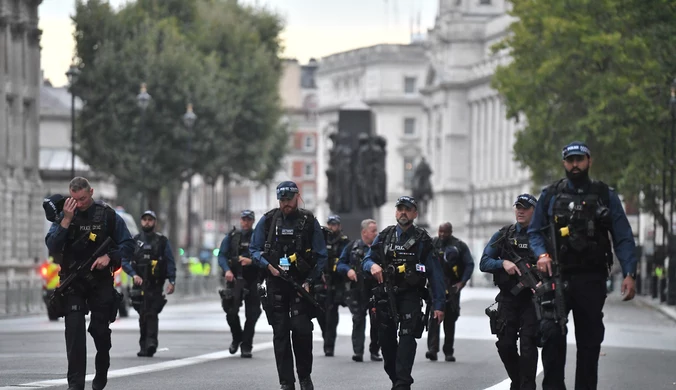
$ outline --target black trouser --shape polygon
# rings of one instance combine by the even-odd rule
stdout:
[[[370,315],[369,306],[369,301],[370,287],[359,288],[355,286],[350,292],[349,304],[348,306],[352,315],[353,328],[351,337],[353,346],[354,355],[364,356],[366,317],[369,316],[370,326],[370,339],[369,352],[372,354],[378,354],[380,348],[378,340],[378,327],[373,315]]]
[[[97,351],[95,359],[95,368],[97,373],[107,373],[110,364],[111,332],[109,325],[112,310],[114,289],[112,279],[102,279],[96,287],[83,289],[84,291],[74,291],[66,297],[67,311],[65,318],[65,335],[68,366],[67,376],[69,387],[80,389],[84,389],[86,370],[86,355],[85,317],[87,310],[91,312],[88,330],[94,341]]]
[[[381,346],[385,370],[393,384],[393,389],[409,389],[414,380],[411,375],[417,347],[416,338],[414,334],[422,318],[421,306],[422,300],[420,293],[415,290],[407,290],[399,292],[396,296],[399,324],[395,324],[384,306],[377,307],[377,318],[379,326],[379,339]],[[399,338],[397,341],[397,326],[399,326]]]
[[[446,356],[454,356],[454,350],[455,326],[459,315],[460,293],[447,296],[447,300],[444,308],[445,313],[443,323],[445,339],[444,340],[443,351]],[[437,320],[432,316],[430,316],[428,326],[428,352],[439,353],[440,337],[440,326]]]
[[[244,279],[245,283],[244,287],[248,292],[244,296],[240,295],[240,299],[232,305],[232,307],[226,313],[226,319],[231,331],[233,342],[241,342],[242,350],[251,352],[256,323],[261,314],[261,304],[257,286],[258,286],[258,278],[252,278],[250,279]],[[239,309],[243,302],[245,306],[245,316],[246,318],[243,331],[239,316]],[[227,282],[228,288],[232,288],[235,282]]]
[[[538,355],[537,342],[537,333],[538,323],[531,293],[526,290],[515,296],[508,291],[501,290],[497,297],[499,317],[502,321],[502,327],[498,333],[496,345],[501,359],[509,377],[512,382],[510,390],[536,390],[536,379]],[[520,341],[520,347],[517,352],[517,337]]]
[[[340,306],[344,300],[344,285],[340,283],[337,283],[329,286],[325,300],[323,303],[325,310],[325,315],[320,314],[316,317],[322,331],[322,335],[324,342],[324,352],[333,351],[335,347],[335,342],[337,335],[337,328],[339,321],[339,315],[338,311]]]
[[[166,302],[163,292],[163,284],[156,284],[143,289],[143,298],[140,304],[134,304],[134,309],[139,313],[139,322],[140,336],[139,341],[140,349],[143,353],[150,347],[158,348],[158,332],[159,322],[158,315]]]
[[[575,390],[591,390],[597,388],[598,376],[598,364],[601,344],[604,338],[603,311],[606,295],[606,275],[599,273],[588,273],[567,276],[568,286],[565,292],[566,313],[573,311],[577,349],[577,355],[575,385]],[[542,357],[544,370],[543,390],[565,390],[566,335],[562,332],[560,327],[553,319],[543,319],[540,325],[543,339]]]
[[[294,355],[296,360],[296,367],[299,381],[309,377],[312,371],[313,355],[312,356],[313,338],[312,332],[313,326],[311,319],[314,308],[299,296],[290,284],[278,277],[268,277],[266,281],[268,304],[273,317],[268,319],[273,328],[273,342],[276,362],[280,384],[285,385],[293,385],[295,381],[293,369]]]

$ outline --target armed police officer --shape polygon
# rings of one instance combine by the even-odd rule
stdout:
[[[470,251],[465,242],[453,236],[452,226],[449,221],[440,225],[438,229],[438,236],[433,241],[433,245],[441,261],[446,289],[446,295],[445,314],[443,324],[445,336],[443,350],[446,362],[455,362],[454,349],[455,326],[460,313],[460,292],[470,279],[474,268],[474,261]],[[440,325],[432,318],[429,323],[428,332],[428,351],[425,356],[432,361],[436,361],[440,342]]]
[[[397,225],[387,227],[377,236],[363,261],[363,271],[371,274],[378,284],[373,293],[385,370],[392,382],[393,389],[409,389],[413,381],[411,374],[417,346],[416,339],[421,337],[427,320],[421,311],[423,300],[427,298],[426,279],[430,282],[432,297],[426,306],[435,308],[433,317],[441,324],[444,316],[445,287],[440,262],[433,248],[431,239],[425,230],[412,224],[417,216],[417,203],[413,197],[403,196],[396,201],[396,215]],[[397,331],[399,327],[399,341],[397,341]]]
[[[571,309],[574,313],[577,350],[575,389],[596,389],[598,380],[598,363],[601,344],[604,338],[603,309],[606,296],[606,280],[613,255],[609,232],[612,236],[612,247],[621,264],[624,278],[621,289],[625,300],[631,300],[635,294],[635,276],[637,260],[633,235],[618,195],[603,182],[589,179],[589,171],[592,165],[591,151],[585,143],[575,141],[562,148],[562,158],[567,177],[550,185],[542,191],[528,230],[530,244],[537,259],[538,270],[558,281],[559,294],[555,294],[553,307],[556,315],[548,315],[543,305],[543,318],[541,325],[543,340],[542,358],[544,369],[543,389],[565,389],[564,379],[566,354],[566,325],[568,313]],[[546,235],[550,241],[553,245],[547,245]]]
[[[77,279],[65,299],[63,310],[65,314],[65,335],[68,366],[67,379],[70,390],[83,390],[85,385],[86,364],[85,314],[91,311],[90,322],[88,330],[94,341],[97,351],[95,359],[95,375],[91,387],[96,390],[103,389],[107,383],[107,375],[110,363],[111,333],[109,325],[115,320],[121,297],[113,287],[113,271],[120,267],[122,259],[130,257],[134,250],[134,243],[123,219],[109,206],[102,202],[93,200],[94,191],[87,179],[80,177],[74,177],[69,184],[70,197],[65,200],[62,210],[50,228],[45,239],[48,250],[53,254],[61,266],[61,281],[71,275],[75,267],[91,258],[108,238],[112,238],[113,242],[104,255],[99,257],[92,263],[88,277]]]
[[[325,315],[318,314],[317,319],[321,329],[324,342],[324,350],[325,356],[329,357],[334,356],[334,352],[337,328],[339,319],[338,310],[340,306],[345,304],[345,296],[346,292],[344,275],[338,272],[337,268],[340,255],[349,242],[348,237],[342,233],[341,220],[338,215],[329,215],[327,222],[328,228],[322,227],[328,255],[327,265],[323,273],[323,282],[314,289],[319,302],[325,306]]]
[[[140,349],[136,356],[143,357],[153,357],[158,347],[158,333],[159,321],[158,317],[167,301],[163,293],[165,282],[169,282],[166,289],[166,294],[173,294],[175,289],[176,265],[168,238],[155,230],[157,219],[156,212],[148,210],[141,215],[141,225],[142,231],[133,238],[137,244],[137,249],[132,259],[123,259],[122,266],[124,270],[133,280],[133,286],[130,292],[132,305],[139,315],[140,337],[139,341]]]
[[[219,264],[225,274],[226,284],[225,290],[221,290],[222,305],[226,315],[226,319],[231,330],[232,340],[229,350],[231,354],[235,354],[241,344],[241,358],[251,358],[254,333],[256,323],[261,314],[260,299],[258,291],[259,275],[259,268],[253,265],[249,246],[251,241],[253,224],[255,220],[255,213],[250,210],[243,210],[241,214],[239,230],[235,229],[225,236],[221,244],[218,257]],[[246,318],[243,331],[238,312],[243,302],[245,306],[245,314]]]
[[[282,390],[294,389],[293,359],[295,354],[297,373],[302,390],[314,390],[311,377],[312,367],[313,325],[311,321],[318,304],[309,293],[310,287],[319,283],[322,271],[327,265],[327,251],[321,227],[311,212],[297,207],[300,196],[298,187],[294,182],[286,181],[278,184],[276,192],[280,207],[269,211],[261,218],[254,231],[250,248],[252,259],[257,266],[267,270],[269,274],[266,279],[267,295],[262,300],[268,321],[273,329],[273,341],[278,374]],[[291,342],[293,339],[293,356]],[[289,332],[293,332],[292,339]]]
[[[372,289],[376,285],[373,278],[369,273],[363,272],[362,265],[363,259],[378,233],[376,221],[372,219],[366,219],[361,222],[361,238],[349,243],[343,250],[336,270],[347,277],[351,282],[348,298],[348,306],[352,315],[353,326],[352,333],[353,355],[352,360],[356,362],[363,362],[365,343],[365,336],[366,318],[369,311],[369,301]],[[378,327],[372,316],[369,316],[370,326],[370,343],[369,348],[371,361],[383,361],[379,354]]]
[[[541,280],[535,269],[535,258],[530,248],[527,230],[530,223],[537,200],[531,194],[523,194],[518,196],[514,204],[515,209],[516,223],[503,227],[492,236],[483,252],[480,263],[480,271],[493,274],[494,283],[500,290],[496,298],[498,305],[498,325],[496,346],[500,357],[511,381],[511,390],[536,390],[536,376],[538,356],[537,343],[538,325],[532,291]],[[517,337],[520,341],[520,348],[517,352]],[[519,280],[528,277],[526,282]]]

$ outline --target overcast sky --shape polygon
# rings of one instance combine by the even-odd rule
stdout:
[[[281,14],[287,23],[283,36],[285,47],[284,57],[297,58],[303,64],[311,58],[320,58],[334,53],[379,43],[406,43],[410,42],[411,20],[414,30],[418,30],[418,20],[422,33],[433,26],[439,0],[239,0],[244,3],[266,5]],[[66,81],[65,73],[71,63],[74,45],[72,37],[73,29],[70,16],[74,11],[74,0],[44,0],[39,8],[40,18],[40,27],[43,31],[42,40],[42,66],[45,78],[50,79],[55,86],[65,85]],[[127,0],[109,0],[114,7],[118,7],[128,2]]]

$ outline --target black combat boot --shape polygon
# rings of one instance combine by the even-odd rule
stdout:
[[[370,358],[372,362],[373,361],[379,362],[383,360],[383,359],[377,352],[375,353],[371,353],[371,354]]]
[[[92,382],[92,389],[95,390],[103,390],[107,384],[107,372],[105,372],[97,371],[95,376]]]
[[[280,390],[295,390],[295,386],[292,384],[282,384],[280,388]]]
[[[314,386],[312,380],[310,376],[308,376],[300,381],[300,389],[303,390],[314,390]]]
[[[360,355],[356,354],[352,356],[352,360],[356,362],[363,362],[363,355]]]
[[[241,343],[242,342],[236,341],[232,341],[231,346],[230,344],[229,350],[230,354],[235,354],[238,350]]]
[[[425,354],[426,358],[432,361],[436,361],[438,360],[437,355],[437,353],[429,351]]]
[[[242,347],[241,352],[241,357],[244,358],[252,358],[252,352],[251,348],[248,348]]]

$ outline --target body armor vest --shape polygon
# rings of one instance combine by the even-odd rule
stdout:
[[[63,252],[63,264],[61,269],[64,276],[68,276],[69,268],[72,264],[80,261],[85,262],[111,234],[115,227],[113,223],[111,227],[109,221],[114,221],[114,211],[110,206],[100,201],[96,201],[84,212],[78,212],[74,217],[68,229],[68,237]],[[112,277],[112,267],[101,270],[94,269],[92,272],[96,278]]]
[[[315,265],[315,261],[312,252],[312,239],[314,232],[314,217],[312,213],[303,209],[298,209],[290,216],[283,218],[280,209],[276,208],[265,214],[265,232],[266,240],[264,250],[268,262],[275,265],[279,265],[282,257],[290,258],[293,255],[305,262],[309,269],[303,270],[304,266],[299,266],[298,260],[294,261],[290,260],[289,274],[297,280],[303,280],[307,278],[310,272]]]
[[[322,230],[324,234],[328,256],[327,266],[325,272],[335,273],[337,269],[339,258],[342,253],[342,249],[347,245],[349,241],[347,237],[341,233],[343,232],[334,233],[328,228],[322,226]]]
[[[138,248],[134,256],[134,262],[133,266],[136,273],[151,284],[156,284],[163,285],[166,278],[167,265],[164,256],[164,250],[166,246],[166,237],[161,234],[154,232],[149,233],[139,233],[134,238]]]
[[[537,262],[534,255],[530,247],[527,229],[523,226],[519,232],[516,231],[516,224],[504,226],[500,231],[502,233],[498,239],[499,243],[498,250],[498,258],[515,262],[514,253],[534,266]],[[493,274],[493,278],[494,284],[504,291],[509,292],[518,282],[518,275],[509,275],[503,268]]]
[[[603,270],[612,264],[612,250],[610,240],[608,236],[610,227],[609,202],[609,187],[601,182],[593,181],[586,188],[574,189],[569,187],[566,178],[548,189],[547,194],[551,192],[553,200],[553,217],[558,234],[556,238],[559,261],[563,270]]]
[[[249,247],[252,235],[252,230],[245,232],[241,230],[236,230],[231,233],[228,257],[229,266],[231,270],[238,270],[241,268],[243,277],[248,280],[256,279],[259,272],[253,264],[242,268],[239,260],[239,256],[251,258]]]
[[[394,284],[401,289],[420,288],[424,288],[426,281],[426,275],[423,263],[432,248],[431,241],[425,230],[416,226],[408,229],[414,229],[413,234],[406,235],[406,240],[402,241],[401,237],[397,239],[396,226],[390,226],[381,232],[378,239],[381,244],[383,264],[380,264],[384,271],[394,276]],[[421,249],[422,244],[422,249],[419,256],[417,252]]]
[[[462,253],[463,247],[460,240],[453,236],[449,237],[448,244],[444,244],[438,237],[433,240],[433,246],[441,262],[446,284],[451,285],[460,282],[466,266],[462,259]]]

